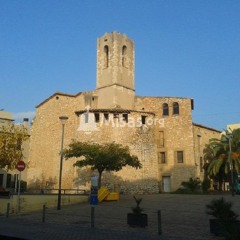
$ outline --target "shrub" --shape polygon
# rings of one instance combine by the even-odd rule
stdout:
[[[191,191],[191,192],[195,192],[200,190],[201,184],[200,180],[198,178],[194,179],[193,178],[189,178],[189,181],[183,181],[181,184],[183,187]]]
[[[231,202],[227,202],[223,197],[219,199],[213,199],[210,203],[206,205],[206,213],[220,220],[236,220],[238,216],[232,209],[232,204]]]

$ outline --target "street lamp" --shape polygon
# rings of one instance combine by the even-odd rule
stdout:
[[[232,134],[229,132],[226,133],[227,140],[228,138],[229,148],[228,157],[230,164],[231,181],[232,188],[231,186],[232,197],[233,195],[234,197],[234,182],[233,169],[232,154],[232,145],[231,147],[232,139]]]
[[[59,118],[62,124],[62,134],[61,145],[60,162],[59,180],[59,184],[58,197],[58,201],[57,210],[61,210],[61,190],[62,174],[62,169],[63,155],[63,151],[64,135],[64,127],[68,119],[68,117],[66,116],[60,116]]]

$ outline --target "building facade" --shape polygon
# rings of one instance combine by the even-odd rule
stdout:
[[[106,172],[103,177],[103,183],[110,188],[126,193],[153,193],[174,191],[180,186],[181,182],[193,177],[203,178],[203,148],[210,138],[219,137],[219,131],[193,123],[192,114],[194,103],[193,99],[180,97],[151,97],[135,95],[135,61],[134,42],[125,35],[114,32],[105,35],[97,40],[97,71],[96,90],[87,92],[80,92],[74,95],[57,92],[37,106],[36,116],[32,126],[28,175],[28,187],[33,188],[57,188],[60,162],[61,127],[60,116],[65,115],[69,118],[65,126],[64,144],[65,148],[73,140],[103,143],[114,142],[129,146],[132,154],[137,155],[143,167],[137,170],[127,166],[119,172]],[[62,188],[88,188],[92,171],[88,168],[79,169],[72,166],[77,159],[70,159],[63,162],[63,175]]]
[[[20,172],[17,170],[9,170],[5,168],[0,168],[0,187],[2,187],[7,190],[11,190],[12,192],[17,191],[19,176]],[[0,111],[0,127],[9,125],[10,124],[14,124],[14,119],[11,112]],[[29,139],[22,144],[23,152],[23,159],[18,160],[22,160],[27,164],[29,145]],[[21,172],[21,179],[23,182],[27,182],[27,170],[25,170]],[[29,129],[28,120],[27,118],[24,118],[23,123],[19,123],[22,125],[28,129]]]

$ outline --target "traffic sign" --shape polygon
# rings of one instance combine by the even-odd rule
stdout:
[[[22,171],[25,169],[26,165],[24,161],[19,161],[16,166],[16,169],[21,172]]]

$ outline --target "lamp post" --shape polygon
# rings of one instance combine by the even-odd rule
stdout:
[[[230,167],[231,181],[231,191],[233,197],[234,195],[234,182],[233,169],[232,154],[232,147],[231,145],[232,141],[231,143],[232,139],[232,134],[228,132],[227,133],[226,135],[228,140],[229,146],[228,158],[230,163]]]
[[[59,179],[59,184],[58,197],[58,201],[57,210],[61,210],[61,191],[62,175],[62,169],[63,155],[63,151],[64,135],[64,127],[68,119],[68,117],[66,116],[60,116],[59,118],[62,124],[62,132],[61,145],[60,162]]]

